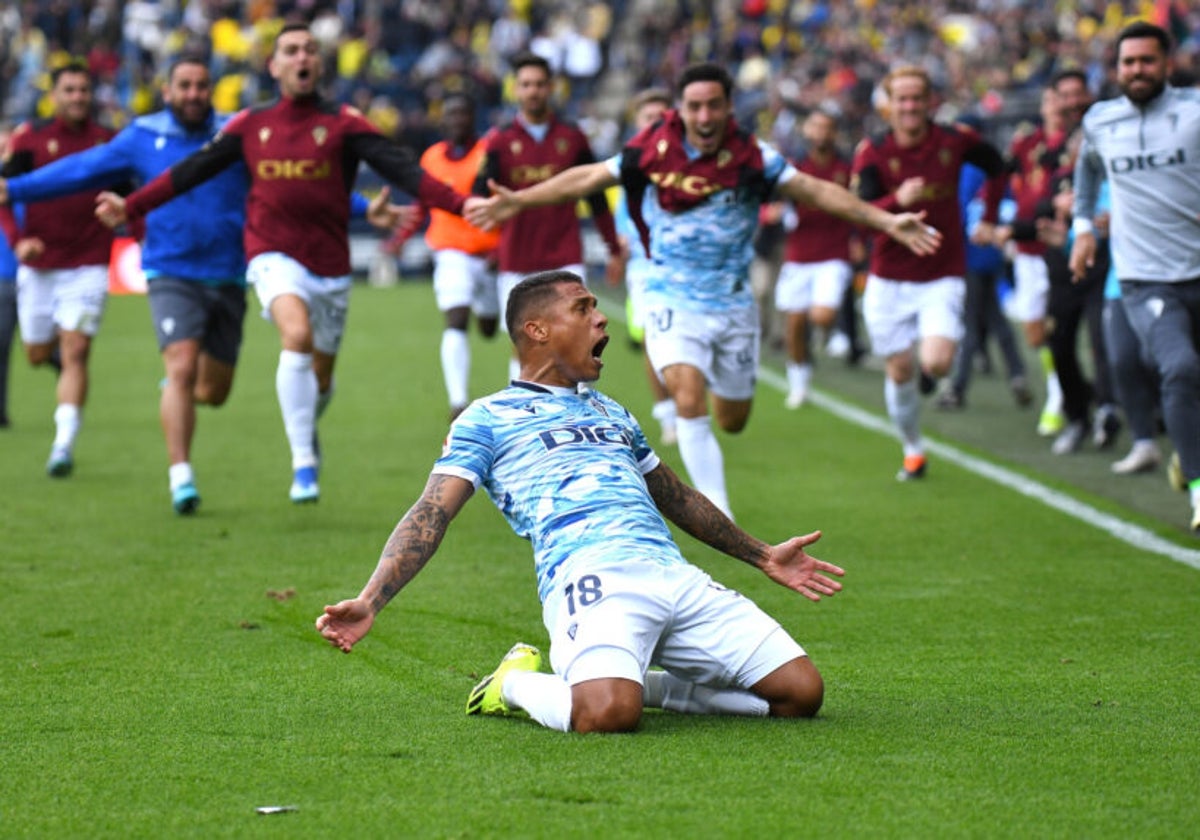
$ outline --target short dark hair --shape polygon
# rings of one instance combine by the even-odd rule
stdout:
[[[292,32],[303,32],[311,34],[311,28],[307,23],[299,22],[292,22],[284,25],[277,34],[274,40],[272,48],[271,55],[274,56],[277,51],[279,42],[283,36]]]
[[[1067,68],[1054,73],[1050,82],[1050,87],[1056,90],[1061,82],[1068,79],[1073,79],[1079,81],[1084,87],[1088,87],[1089,81],[1087,75],[1083,70],[1076,68]]]
[[[518,344],[521,325],[531,312],[540,311],[551,301],[556,298],[556,286],[567,283],[583,284],[583,279],[573,272],[559,269],[534,273],[521,280],[512,290],[507,301],[505,315],[505,326],[514,344]]]
[[[90,83],[95,83],[91,72],[88,68],[86,64],[79,60],[72,60],[53,69],[50,76],[51,87],[56,86],[60,78],[65,75],[73,75],[77,74],[87,76]]]
[[[209,63],[205,56],[197,52],[183,53],[172,60],[168,67],[166,78],[169,82],[173,78],[178,68],[187,65],[198,65],[209,71]]]
[[[726,69],[721,65],[711,62],[698,62],[687,66],[681,74],[677,87],[677,93],[681,98],[685,88],[694,82],[717,82],[721,84],[727,99],[731,98],[733,85],[732,78]]]
[[[519,54],[512,59],[512,65],[514,74],[523,68],[531,66],[541,68],[549,79],[553,77],[553,72],[550,64],[547,59],[533,52],[525,52]]]
[[[1116,55],[1119,57],[1122,42],[1128,39],[1152,38],[1158,42],[1164,54],[1169,56],[1172,46],[1170,35],[1163,28],[1145,21],[1137,21],[1125,27],[1118,35],[1114,44]]]

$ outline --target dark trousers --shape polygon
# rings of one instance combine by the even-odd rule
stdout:
[[[1104,285],[1110,262],[1107,241],[1101,239],[1096,250],[1095,263],[1082,280],[1076,283],[1072,279],[1066,251],[1052,247],[1046,254],[1050,286],[1048,305],[1049,335],[1048,342],[1063,395],[1063,411],[1069,422],[1087,422],[1092,404],[1102,405],[1114,403],[1112,383],[1105,347],[1103,327]],[[1085,321],[1092,353],[1094,379],[1090,382],[1083,372],[1078,353],[1078,334],[1081,323]]]
[[[1025,368],[1011,326],[1001,310],[996,287],[1001,270],[994,272],[966,272],[966,293],[964,305],[964,335],[957,354],[956,367],[951,383],[952,388],[960,397],[965,396],[972,373],[974,358],[983,349],[987,337],[995,338],[1003,355],[1010,380],[1025,375]]]

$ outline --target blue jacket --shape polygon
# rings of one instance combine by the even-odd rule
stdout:
[[[970,242],[970,232],[982,221],[985,208],[979,193],[988,177],[983,170],[972,164],[964,164],[961,170],[959,184],[959,202],[967,238],[967,267],[970,272],[982,274],[996,274],[1004,268],[1006,259],[1001,249],[991,246],[979,246]],[[1006,196],[1001,203],[999,220],[1001,224],[1011,223],[1015,213],[1015,202]]]
[[[180,279],[212,283],[244,283],[245,261],[242,240],[248,179],[245,167],[239,163],[203,184],[150,213],[145,220],[146,228],[142,251],[142,266],[148,277],[166,275]],[[38,201],[133,180],[144,184],[183,158],[202,147],[229,118],[213,113],[201,130],[188,132],[169,109],[138,118],[107,143],[68,157],[9,180],[10,202]]]

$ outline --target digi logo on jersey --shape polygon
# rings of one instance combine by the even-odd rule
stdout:
[[[1117,156],[1109,159],[1109,170],[1114,174],[1123,174],[1135,171],[1154,170],[1179,165],[1183,165],[1186,161],[1184,149],[1180,148],[1172,152],[1156,152],[1148,154],[1140,154],[1128,156]]]
[[[301,160],[277,160],[265,159],[258,162],[256,168],[256,175],[265,180],[318,180],[328,178],[331,172],[331,166],[329,161],[318,161],[309,159]]]
[[[540,432],[539,437],[548,452],[562,445],[580,443],[603,445],[616,445],[632,448],[633,444],[632,434],[626,429],[618,425],[602,426],[588,426],[568,425]]]

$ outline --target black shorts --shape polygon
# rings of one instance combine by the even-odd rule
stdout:
[[[214,285],[159,276],[148,283],[148,293],[152,320],[160,352],[172,343],[183,340],[199,340],[203,351],[218,361],[232,365],[236,364],[240,348],[246,305],[245,287],[236,284]]]

